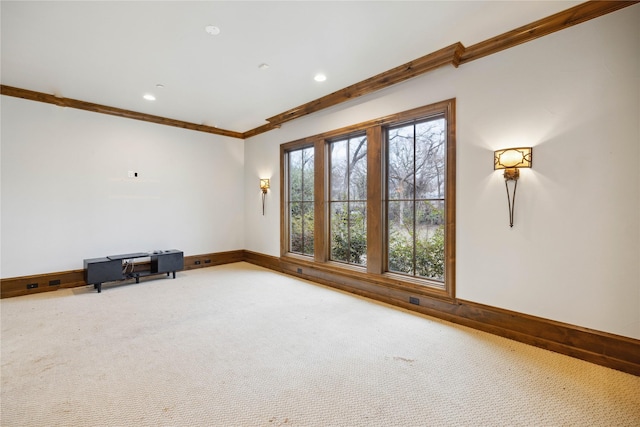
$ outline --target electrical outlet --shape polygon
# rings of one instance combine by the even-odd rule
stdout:
[[[202,264],[201,263],[201,262],[202,261],[198,260],[193,264],[198,265]]]
[[[49,286],[55,286],[60,285],[61,281],[59,280],[50,280],[49,282]]]
[[[206,263],[204,264],[210,264],[211,262],[211,260],[210,259],[206,259],[204,262]]]
[[[297,273],[302,274],[302,268],[297,268]]]
[[[411,304],[420,305],[420,301],[419,298],[414,297],[410,297],[409,300],[409,301]]]
[[[36,283],[30,283],[32,284],[27,284],[27,289],[33,289],[38,288],[38,284]]]

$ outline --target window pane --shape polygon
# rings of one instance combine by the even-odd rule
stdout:
[[[348,169],[347,154],[348,140],[343,140],[341,141],[337,141],[330,144],[331,172],[330,181],[331,179],[331,200],[347,200],[348,196],[347,188],[348,178],[347,173]]]
[[[314,255],[314,202],[305,202],[302,204],[303,208],[303,249],[302,253],[306,255]]]
[[[314,166],[314,147],[308,147],[287,152],[289,168],[288,180],[289,212],[289,252],[308,255],[313,255],[313,218]]]
[[[333,202],[331,205],[331,254],[330,258],[335,261],[350,263],[365,266],[366,264],[367,238],[366,223],[366,202]]]
[[[440,201],[420,201],[416,203],[416,275],[423,277],[441,281],[444,281],[444,261],[445,257],[444,246],[444,202]]]
[[[390,200],[409,199],[413,199],[414,167],[414,128],[413,125],[388,130],[388,196]]]
[[[298,202],[290,202],[289,216],[290,220],[289,221],[290,226],[289,233],[290,240],[289,251],[297,253],[303,253],[303,244],[302,221],[302,203]]]
[[[314,147],[309,147],[302,150],[302,158],[303,180],[303,201],[314,201]]]
[[[330,199],[330,260],[359,265],[366,265],[366,210],[367,188],[367,141],[366,136],[362,135],[347,139],[331,142],[329,150],[331,170],[330,179],[331,190]]]
[[[353,138],[349,141],[349,160],[350,164],[349,169],[349,200],[367,200],[367,140],[365,136],[361,137]]]
[[[426,122],[420,123],[416,125],[416,199],[444,199],[445,189],[445,122],[443,118]]]
[[[288,154],[289,164],[289,201],[298,201],[302,200],[302,153],[301,149],[296,151],[293,151]]]
[[[444,201],[416,201],[416,227],[423,227],[432,228],[444,224]]]
[[[349,249],[348,226],[348,202],[333,202],[331,205],[331,216],[330,220],[331,226],[331,249],[330,258],[335,261],[345,262],[349,262]]]
[[[444,205],[446,177],[445,171],[446,151],[446,120],[442,117],[436,117],[387,130],[388,160],[387,169],[388,201],[387,205],[388,213],[388,259],[387,270],[412,275],[444,282]]]
[[[414,233],[413,224],[413,207],[414,203],[411,201],[388,201],[388,267],[389,271],[411,274],[414,274],[413,261],[414,254],[413,247],[413,237]]]
[[[366,216],[366,202],[352,202],[350,205],[349,219],[350,251],[350,257],[349,262],[364,266],[366,265],[367,241]]]

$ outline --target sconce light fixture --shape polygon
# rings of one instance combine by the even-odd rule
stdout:
[[[504,177],[508,200],[510,225],[513,228],[513,223],[516,191],[519,174],[519,168],[531,168],[532,160],[532,147],[521,147],[519,148],[511,148],[498,150],[494,152],[494,170],[504,169]],[[514,182],[512,195],[509,191],[509,184],[510,180]]]
[[[270,181],[267,177],[267,179],[260,179],[260,188],[262,192],[262,213],[264,216],[264,211],[265,197],[269,188],[270,188]]]

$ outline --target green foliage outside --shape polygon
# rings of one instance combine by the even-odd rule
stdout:
[[[314,193],[314,179],[313,175],[314,165],[314,151],[313,147],[307,147],[290,152],[288,156],[289,162],[289,187],[290,213],[289,217],[290,223],[290,246],[289,250],[292,252],[307,255],[313,255],[314,251],[314,212],[313,207]]]
[[[344,262],[361,265],[366,265],[366,253],[367,249],[366,230],[366,220],[365,216],[362,212],[355,210],[348,215],[345,211],[334,212],[331,219],[332,223],[331,244],[331,259]],[[351,227],[350,233],[347,229]]]
[[[416,268],[415,275],[423,277],[444,281],[444,225],[440,225],[435,231],[431,237],[427,239],[418,239],[416,242],[415,254],[416,260]],[[402,273],[410,274],[414,274],[412,261],[413,257],[413,243],[411,237],[403,233],[395,233],[389,237],[389,270]]]
[[[416,240],[415,256],[416,264],[414,273],[413,258],[413,243],[411,235],[405,232],[394,232],[389,238],[389,271],[403,273],[443,281],[445,266],[445,246],[444,225],[442,224],[429,233],[430,237],[426,239],[420,239]],[[350,215],[350,233],[348,233],[348,217],[347,212],[339,211],[332,214],[331,252],[331,259],[338,261],[361,265],[366,265],[366,253],[367,249],[366,236],[365,217],[360,211],[352,211]],[[434,210],[432,219],[441,219],[442,211]]]
[[[388,176],[389,196],[387,217],[388,243],[388,270],[409,275],[444,281],[445,260],[444,215],[445,150],[446,146],[445,132],[446,124],[442,117],[391,129],[388,135]],[[366,199],[366,137],[356,137],[331,143],[331,179],[330,258],[336,261],[365,266],[367,262]],[[289,187],[290,251],[306,255],[314,255],[314,216],[313,212],[314,188],[314,152],[312,146],[289,152]],[[418,236],[414,247],[414,236]]]
[[[290,250],[293,252],[308,255],[313,255],[314,251],[314,225],[313,206],[312,204],[310,210],[305,209],[305,213],[303,216],[300,208],[292,210],[290,218],[290,231]],[[295,205],[300,206],[300,204]]]

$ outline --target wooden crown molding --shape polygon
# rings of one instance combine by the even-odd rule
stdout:
[[[461,43],[456,43],[427,55],[394,68],[310,102],[267,119],[270,124],[278,125],[338,104],[379,90],[443,66],[451,64],[457,67],[460,56],[464,49]]]
[[[566,10],[494,37],[466,48],[460,57],[460,63],[463,64],[533,40],[570,27],[638,3],[640,0],[616,1],[603,1],[591,0]]]
[[[231,137],[240,139],[244,139],[243,133],[221,129],[209,126],[196,124],[168,118],[102,105],[74,99],[61,97],[40,92],[3,85],[0,85],[0,94],[35,101],[53,104],[62,107],[67,107],[126,118],[150,122],[170,126]]]
[[[238,132],[116,108],[68,98],[62,98],[52,95],[8,86],[0,85],[2,95],[12,96],[51,104],[144,121],[241,139],[246,139],[279,128],[281,124],[396,84],[446,65],[458,66],[533,40],[636,4],[640,0],[608,1],[591,0],[550,16],[494,37],[466,48],[459,42],[327,95],[267,119],[267,123],[245,132]]]
[[[428,72],[445,65],[450,64],[456,66],[475,60],[564,29],[638,3],[640,0],[618,1],[599,1],[593,0],[578,5],[566,10],[497,36],[466,48],[459,42],[452,45],[340,90],[267,119],[268,124],[249,131],[244,134],[246,138],[274,129],[269,125],[278,125],[364,95],[368,94]]]
[[[270,123],[266,124],[258,127],[243,133],[243,138],[246,139],[269,131],[280,127],[279,123],[278,125]]]

